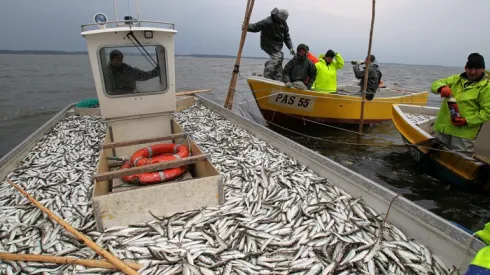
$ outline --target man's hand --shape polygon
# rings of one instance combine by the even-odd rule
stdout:
[[[467,124],[467,122],[465,118],[461,117],[457,117],[453,120],[451,120],[451,123],[455,126],[459,127],[466,126]]]
[[[446,85],[446,86],[441,87],[439,91],[440,91],[441,98],[444,97],[448,98],[451,97],[452,93],[452,92],[449,86]]]
[[[246,29],[245,23],[243,21],[242,23],[241,30],[244,31],[242,30]]]
[[[291,82],[286,82],[285,85],[287,88],[291,88],[292,86]]]
[[[290,54],[294,56],[295,54],[295,53],[294,49],[290,49]]]

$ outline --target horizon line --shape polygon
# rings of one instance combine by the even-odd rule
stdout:
[[[61,54],[70,55],[85,55],[89,53],[86,51],[75,51],[53,50],[18,50],[0,49],[0,54],[40,54],[38,55],[45,54],[56,54],[63,55]],[[197,53],[189,54],[177,54],[176,52],[175,56],[186,56],[199,58],[202,57],[227,58],[235,58],[238,56],[234,55],[212,54],[201,54]],[[459,67],[452,65],[446,65],[424,64],[411,64],[395,62],[378,62],[378,64],[404,65],[411,66],[425,66],[448,67]],[[242,58],[247,59],[269,59],[268,57],[246,56],[242,56]],[[347,63],[351,61],[345,62]]]

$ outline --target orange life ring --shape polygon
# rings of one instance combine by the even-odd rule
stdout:
[[[189,156],[189,150],[187,146],[180,144],[170,144],[164,143],[154,145],[137,150],[132,156],[129,161],[127,161],[122,165],[120,169],[126,169],[132,167],[141,166],[178,159],[182,159]],[[172,168],[161,171],[152,172],[137,174],[121,177],[122,180],[128,183],[142,184],[145,185],[160,183],[172,180],[180,176],[187,171],[187,166],[182,166],[180,167]]]
[[[147,185],[155,184],[160,183],[167,181],[173,180],[181,175],[186,172],[188,166],[182,166],[180,167],[172,168],[162,171],[151,172],[132,175],[126,176],[121,177],[123,181],[134,184]],[[130,162],[126,161],[121,167],[121,169],[131,168]]]
[[[185,158],[189,156],[189,150],[187,146],[180,144],[172,144],[162,143],[164,144],[159,144],[140,149],[133,154],[130,160],[131,163],[134,167],[172,160]]]

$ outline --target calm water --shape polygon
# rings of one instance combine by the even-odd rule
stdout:
[[[401,194],[407,198],[443,217],[474,230],[479,230],[490,217],[488,207],[490,200],[477,194],[464,192],[450,187],[446,184],[428,176],[421,172],[404,147],[386,147],[347,145],[338,142],[356,143],[356,135],[347,132],[325,127],[307,134],[323,139],[321,140],[294,134],[280,129],[275,130],[304,145]],[[92,77],[87,56],[4,55],[0,55],[0,157],[5,154],[66,105],[87,98],[96,96]],[[210,88],[214,91],[202,95],[223,105],[235,59],[223,59],[176,57],[176,78],[178,91]],[[386,65],[380,64],[384,81],[388,83],[395,82],[405,86],[427,89],[435,79],[461,72],[459,68],[427,66]],[[388,140],[395,143],[403,142],[390,121],[367,129],[366,133],[373,135],[362,139],[363,144],[377,144]],[[237,83],[236,106],[239,102],[242,109],[260,124],[265,124],[256,106],[244,78],[240,78]],[[254,72],[261,74],[265,60],[243,59],[240,68],[240,77],[245,77]],[[338,73],[339,83],[355,83],[350,63]],[[428,105],[439,106],[440,100],[437,96],[431,95]]]

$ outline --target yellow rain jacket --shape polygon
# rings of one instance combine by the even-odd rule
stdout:
[[[331,63],[327,64],[323,58],[324,54],[319,55],[319,62],[315,64],[317,71],[315,83],[313,85],[312,90],[320,92],[325,92],[329,93],[336,92],[337,88],[337,70],[344,68],[344,60],[340,54],[336,53],[335,57]]]
[[[472,261],[471,265],[479,266],[488,269],[490,269],[490,222],[485,225],[484,229],[476,232],[476,236],[477,234],[488,246],[485,247],[480,250]]]
[[[478,133],[482,124],[490,119],[490,79],[489,74],[487,71],[483,78],[477,82],[471,82],[465,77],[465,73],[438,80],[433,83],[431,89],[433,93],[438,94],[438,89],[443,86],[447,85],[451,88],[453,96],[457,101],[459,110],[461,117],[465,118],[467,122],[466,126],[459,127],[451,124],[451,119],[447,102],[447,98],[444,99],[439,112],[434,126],[434,130],[441,133],[462,138],[474,140]]]

